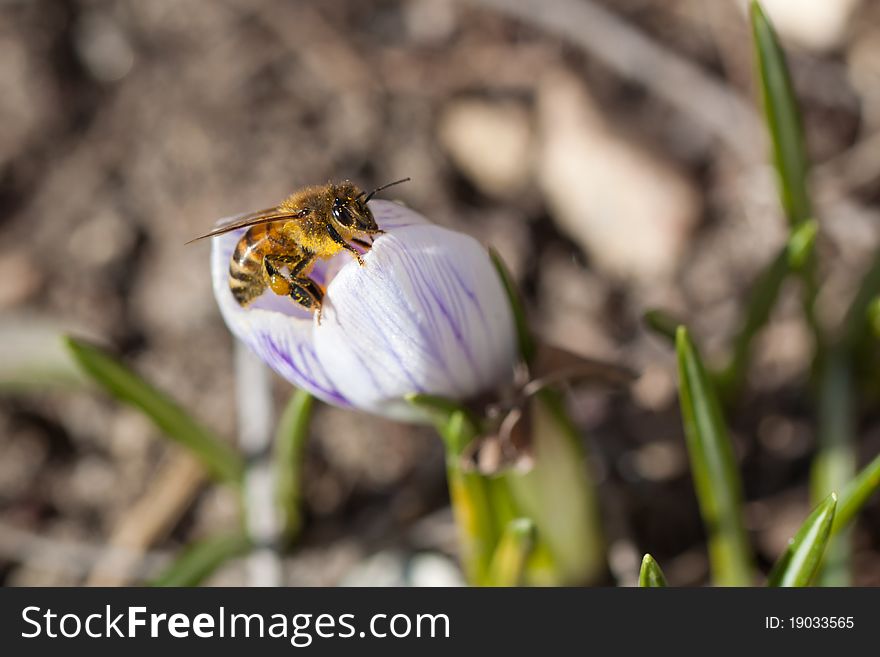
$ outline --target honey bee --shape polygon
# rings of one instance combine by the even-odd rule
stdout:
[[[369,250],[374,236],[383,234],[367,204],[375,194],[387,188],[411,180],[404,178],[376,188],[368,194],[349,181],[306,187],[295,192],[275,207],[246,214],[191,241],[218,236],[237,229],[249,228],[236,245],[229,266],[229,285],[234,298],[244,308],[268,288],[277,295],[290,297],[297,305],[320,315],[325,290],[309,276],[316,259],[327,259],[343,250],[350,252],[360,265],[365,263],[356,245]]]

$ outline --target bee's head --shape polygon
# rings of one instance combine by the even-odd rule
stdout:
[[[346,182],[336,186],[334,190],[334,197],[331,209],[333,221],[340,227],[348,232],[356,232],[373,233],[378,232],[379,228],[367,204],[368,197],[364,199],[364,193],[351,183]]]
[[[410,180],[406,178],[379,187],[367,194],[352,183],[347,181],[334,187],[334,198],[331,210],[333,221],[347,231],[353,232],[376,233],[381,232],[367,204],[376,193],[386,188]]]

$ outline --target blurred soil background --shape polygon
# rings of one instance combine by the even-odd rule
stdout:
[[[754,277],[783,244],[786,233],[757,107],[750,34],[743,2],[686,0],[410,0],[221,0],[2,0],[0,6],[0,370],[62,368],[56,334],[65,330],[99,339],[232,443],[236,435],[233,345],[211,295],[206,244],[183,246],[220,217],[273,204],[301,185],[348,177],[364,187],[411,175],[392,195],[442,224],[468,232],[501,252],[522,285],[535,328],[554,341],[586,355],[630,363],[642,376],[625,395],[575,390],[570,399],[590,450],[610,547],[610,582],[633,583],[642,552],[651,551],[674,585],[702,585],[708,577],[705,541],[688,468],[676,397],[674,350],[645,329],[640,318],[649,307],[665,307],[689,324],[712,362],[724,359]],[[0,582],[10,586],[139,582],[191,540],[235,528],[239,515],[235,495],[213,484],[139,414],[92,389],[38,385],[0,393]],[[305,529],[283,565],[290,585],[459,583],[440,441],[429,431],[321,406],[317,411],[305,466]],[[825,325],[836,326],[880,238],[880,3],[866,0],[764,0],[785,43],[808,134],[823,265],[819,312]],[[808,381],[812,343],[792,284],[760,338],[747,389],[729,418],[745,486],[748,528],[762,568],[767,568],[809,511],[809,465],[816,448],[816,402]],[[873,499],[855,530],[855,584],[880,586],[880,503]],[[857,429],[860,464],[880,450],[880,416],[875,407],[862,409]],[[235,560],[214,573],[208,583],[246,584],[246,570]],[[290,394],[289,384],[275,380],[278,408]]]

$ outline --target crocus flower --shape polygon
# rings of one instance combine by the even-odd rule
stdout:
[[[232,297],[228,281],[229,260],[243,230],[231,232],[212,239],[212,274],[214,292],[222,314],[231,332],[288,381],[329,403],[402,419],[419,419],[419,415],[404,399],[408,393],[432,394],[463,401],[511,381],[517,351],[513,317],[502,285],[485,249],[472,237],[434,225],[412,210],[390,201],[374,200],[368,205],[383,231],[365,255],[362,267],[346,251],[316,264],[310,276],[326,288],[321,319],[287,299],[268,291],[245,308]]]

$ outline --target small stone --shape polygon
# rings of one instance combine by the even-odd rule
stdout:
[[[762,0],[762,6],[774,26],[784,38],[789,38],[801,46],[817,51],[826,51],[840,45],[846,33],[852,15],[860,0],[823,0],[819,2],[805,2],[801,0]],[[745,2],[740,2],[744,9],[749,5]]]
[[[436,553],[425,553],[414,556],[409,562],[408,575],[408,584],[417,587],[461,587],[466,585],[461,571],[453,561],[444,555]]]
[[[680,262],[692,228],[696,223],[700,209],[699,197],[693,185],[674,165],[618,134],[609,127],[578,79],[570,75],[558,74],[548,79],[539,89],[540,152],[538,158],[539,184],[554,219],[562,230],[578,243],[591,258],[591,263],[608,275],[651,283],[670,275]]]
[[[125,77],[131,69],[135,60],[134,51],[127,36],[118,23],[107,13],[95,11],[86,13],[77,23],[75,31],[75,46],[80,57],[94,78],[104,82],[113,82]]]
[[[451,104],[441,115],[438,128],[440,141],[454,163],[481,192],[494,197],[504,197],[522,190],[528,179],[531,165],[532,138],[528,114],[517,105],[473,100],[462,100]]]
[[[43,282],[44,278],[39,267],[29,255],[25,253],[12,251],[0,252],[0,309],[11,308],[31,299],[39,290]]]

